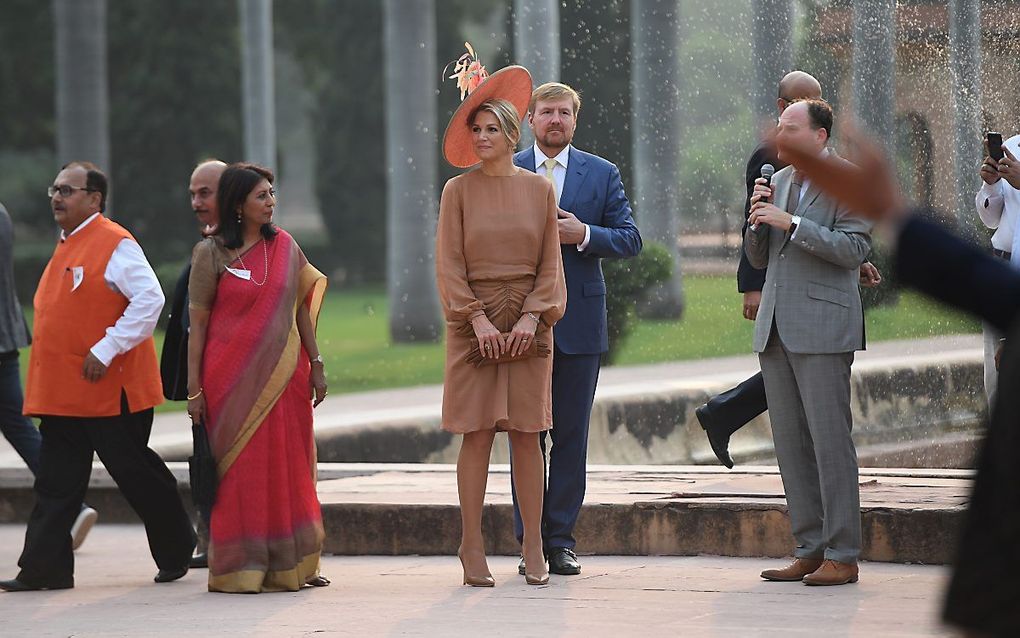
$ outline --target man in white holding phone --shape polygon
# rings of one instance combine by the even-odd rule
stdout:
[[[1017,223],[1020,219],[1020,159],[1020,135],[1016,135],[1003,142],[1000,133],[988,132],[984,142],[987,154],[980,168],[980,176],[984,182],[976,195],[975,202],[978,215],[985,226],[995,231],[991,238],[992,254],[1015,264],[1020,263],[1020,246],[1016,246],[1020,233],[1015,232]],[[986,392],[990,407],[997,385],[997,356],[1003,335],[987,324],[983,324],[984,346],[984,379]]]

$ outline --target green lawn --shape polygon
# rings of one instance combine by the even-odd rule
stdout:
[[[318,331],[320,347],[325,359],[331,393],[344,393],[383,388],[440,383],[443,375],[443,346],[439,344],[392,345],[388,337],[386,292],[379,287],[355,290],[331,291],[322,309]],[[753,324],[741,317],[741,296],[736,293],[732,277],[692,276],[685,278],[686,314],[682,321],[641,321],[622,347],[618,364],[634,364],[713,357],[750,353]],[[904,293],[898,305],[871,310],[867,315],[867,333],[870,341],[909,338],[980,331],[979,321],[948,310],[913,293]],[[163,410],[183,409],[183,403],[162,406]],[[157,348],[161,347],[162,335],[157,333]]]

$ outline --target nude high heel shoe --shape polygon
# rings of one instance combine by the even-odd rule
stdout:
[[[539,550],[538,555],[542,560],[536,561],[541,567],[541,571],[532,571],[535,562],[529,560],[525,554],[525,580],[527,585],[545,585],[549,583],[549,574],[546,562],[543,553]]]
[[[462,566],[463,574],[463,584],[475,587],[494,587],[495,584],[494,579],[489,573],[483,576],[474,576],[468,575],[463,556],[462,550],[459,548],[457,554]]]

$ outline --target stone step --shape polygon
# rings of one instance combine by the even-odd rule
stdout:
[[[755,557],[780,557],[790,555],[792,542],[781,479],[775,466],[745,466],[731,471],[702,466],[593,466],[589,468],[586,500],[575,531],[579,553],[626,555],[713,555]],[[455,553],[461,532],[454,466],[442,464],[321,464],[319,471],[319,491],[327,535],[326,552],[351,555],[447,555]],[[944,564],[951,560],[970,489],[972,472],[964,470],[861,469],[860,478],[864,541],[861,559],[886,562]],[[520,550],[513,536],[509,467],[494,464],[488,481],[483,526],[491,554],[515,554]],[[26,521],[33,501],[30,476],[25,469],[0,468],[0,522]],[[100,511],[101,522],[137,522],[102,465],[95,465],[87,500]],[[187,464],[170,464],[186,495]]]

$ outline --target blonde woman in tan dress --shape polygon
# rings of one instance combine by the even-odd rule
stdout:
[[[545,584],[549,580],[540,531],[543,493],[543,460],[539,445],[540,432],[551,428],[552,327],[565,313],[566,293],[557,228],[557,210],[553,186],[547,179],[513,165],[512,154],[520,135],[520,121],[531,91],[530,75],[521,67],[508,67],[491,76],[470,96],[454,116],[444,140],[444,154],[454,166],[481,165],[447,182],[442,195],[437,236],[436,265],[438,287],[447,324],[447,342],[442,428],[464,436],[456,468],[462,517],[462,541],[458,552],[464,571],[464,584],[493,587],[494,582],[486,562],[481,522],[491,448],[497,431],[507,431],[511,443],[514,484],[524,524],[523,551],[527,584]],[[523,95],[520,108],[512,100]]]

